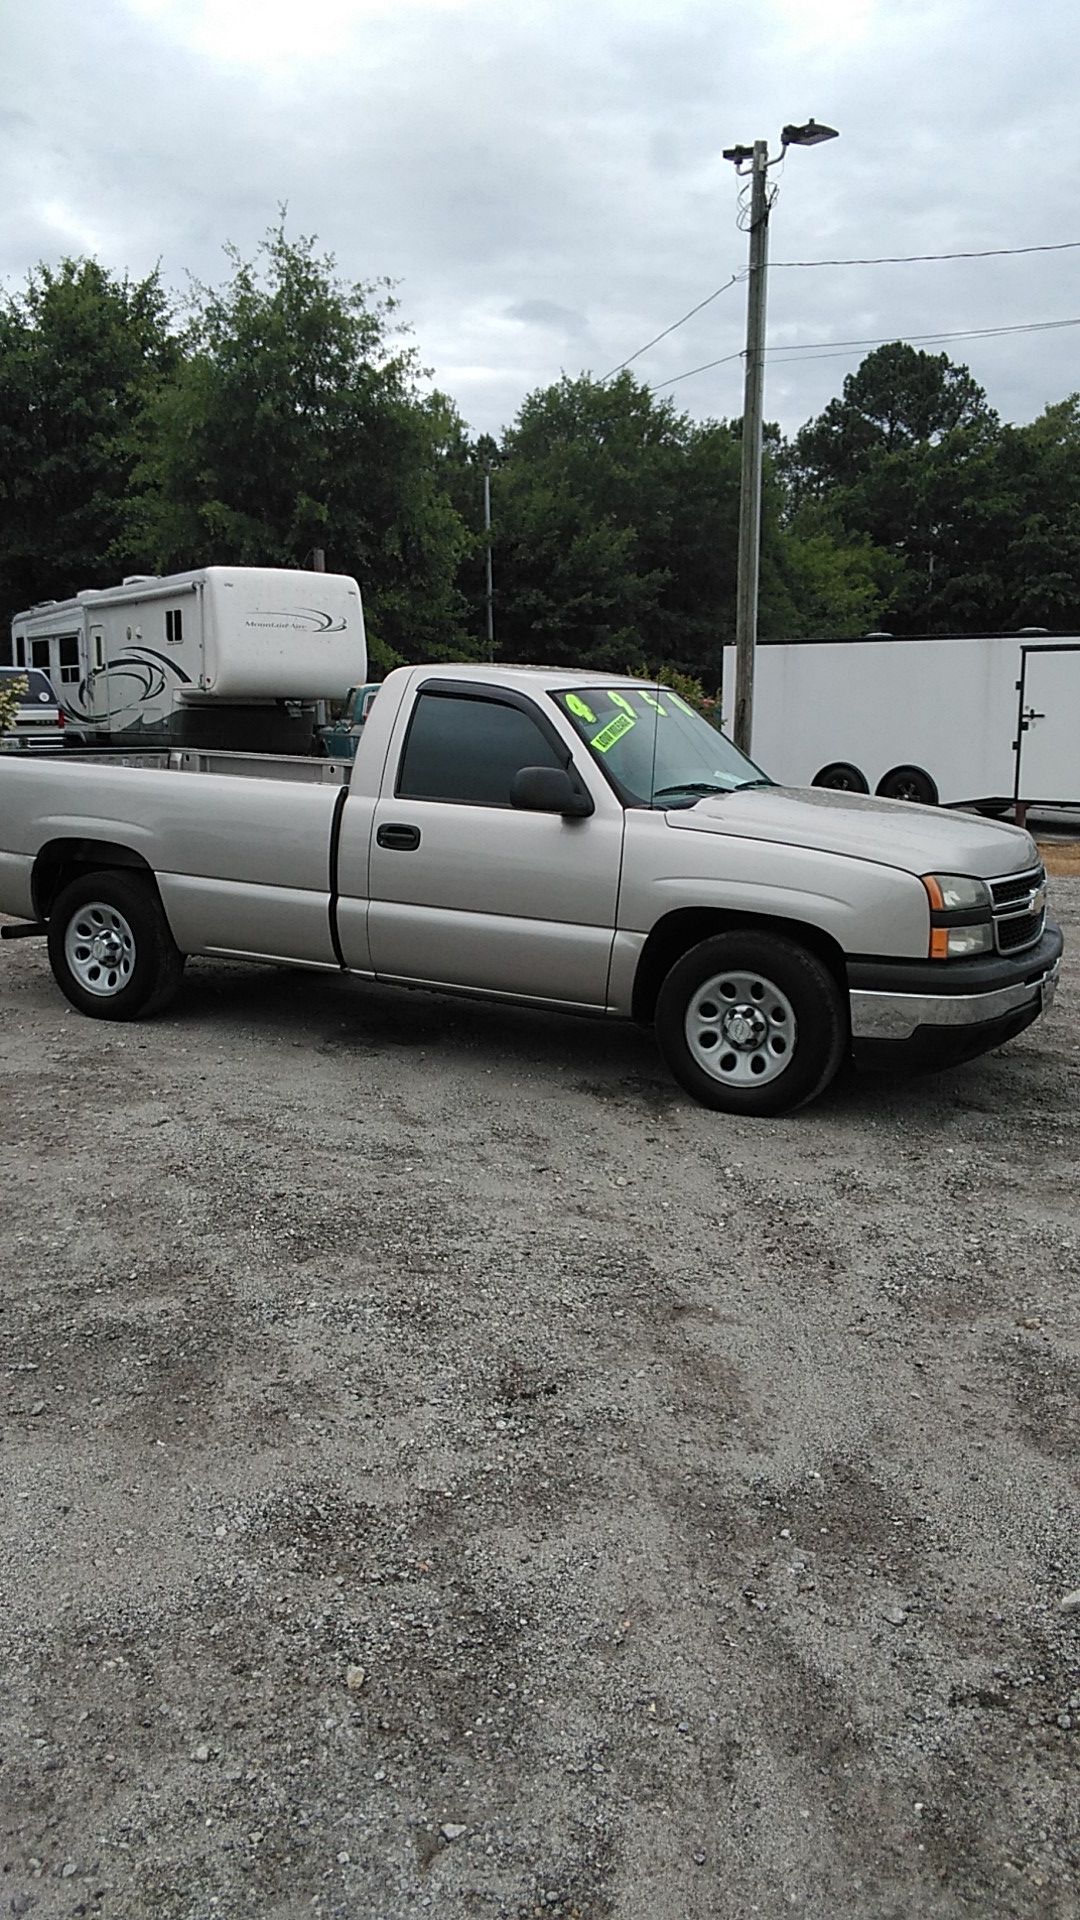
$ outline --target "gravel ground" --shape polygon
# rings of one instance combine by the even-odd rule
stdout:
[[[1080,1907],[1080,1615],[1059,1604],[1080,1582],[1076,1499],[1080,877],[1054,883],[1071,948],[1054,1013],[999,1054],[935,1079],[846,1081],[810,1112],[778,1122],[733,1122],[696,1108],[667,1081],[647,1034],[427,999],[306,975],[194,963],[171,1015],[141,1028],[96,1025],[65,1009],[37,942],[0,953],[0,1316],[0,1913],[171,1920],[309,1915],[466,1920],[724,1920],[797,1914],[816,1920],[1018,1915],[1073,1920]]]

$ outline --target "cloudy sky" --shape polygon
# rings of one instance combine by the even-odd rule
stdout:
[[[839,141],[791,153],[774,172],[766,413],[791,431],[827,403],[867,349],[856,342],[1034,326],[1044,329],[940,343],[972,368],[1003,417],[1021,422],[1080,386],[1080,327],[1044,325],[1080,318],[1080,250],[899,265],[784,267],[779,262],[1010,249],[1080,241],[1076,196],[1080,28],[1066,0],[526,0],[0,0],[5,103],[0,112],[0,276],[13,291],[36,262],[84,252],[138,277],[158,264],[168,287],[225,277],[224,241],[252,253],[284,201],[292,233],[315,233],[347,279],[392,276],[423,358],[474,429],[498,432],[532,388],[586,369],[602,376],[746,266],[746,239],[736,226],[738,182],[721,149],[762,138],[777,152],[781,126],[813,117],[841,130]],[[746,323],[742,280],[633,364],[655,385],[740,352]],[[663,388],[696,418],[741,412],[741,363],[734,358]]]

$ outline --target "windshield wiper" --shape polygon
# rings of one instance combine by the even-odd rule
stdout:
[[[713,794],[729,792],[731,789],[725,786],[707,782],[684,782],[654,790],[653,800],[685,794],[698,798]]]

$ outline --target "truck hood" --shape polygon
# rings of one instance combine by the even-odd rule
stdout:
[[[990,879],[1025,870],[1037,863],[1038,855],[1030,835],[1024,830],[967,814],[824,789],[765,786],[700,799],[693,807],[669,810],[666,821],[674,830],[706,832],[787,844],[891,866],[913,873],[958,873]]]

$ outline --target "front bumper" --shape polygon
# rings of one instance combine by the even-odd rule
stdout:
[[[1063,942],[1060,930],[1049,918],[1039,944],[1018,956],[994,956],[971,961],[931,963],[852,961],[848,965],[853,1053],[858,1065],[904,1064],[938,1066],[957,1064],[1004,1043],[1030,1025],[1052,1003],[1058,979]]]

